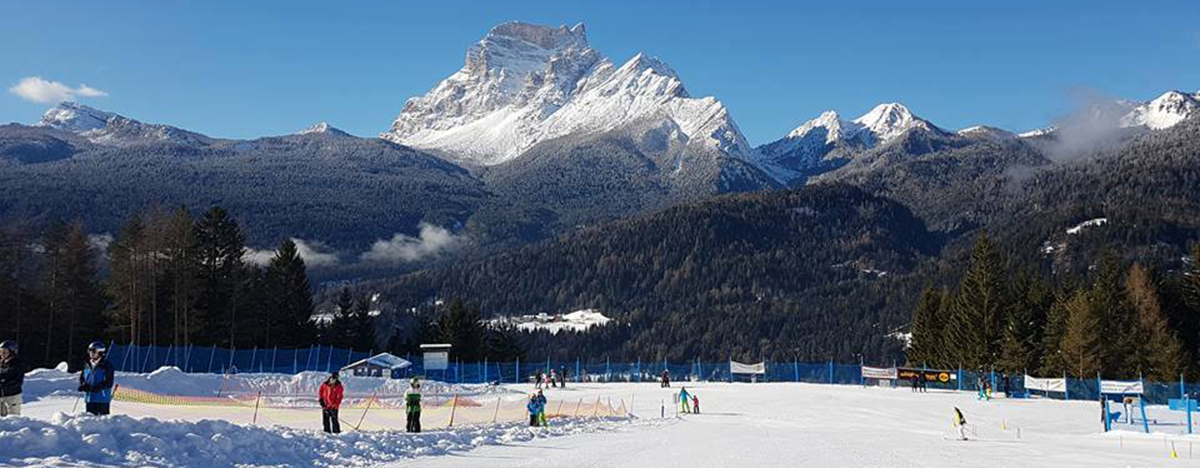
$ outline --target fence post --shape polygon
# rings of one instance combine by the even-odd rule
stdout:
[[[210,360],[208,368],[207,373],[211,373],[212,369],[213,361],[215,357],[215,346],[211,346],[213,347],[210,347]]]
[[[184,357],[186,369],[185,372],[192,372],[192,368],[190,364],[190,357],[192,354],[193,346],[195,345],[189,343],[187,350]]]
[[[1101,377],[1101,373],[1098,369],[1097,374],[1097,386],[1098,394],[1099,398],[1104,399],[1102,379]]]
[[[1145,408],[1145,400],[1144,395],[1139,399],[1140,410],[1143,422],[1144,432],[1148,434],[1150,433]]]
[[[276,360],[278,347],[276,345],[273,350],[272,357],[272,362],[271,371],[274,372],[276,371]]]
[[[794,378],[795,382],[800,382],[799,369],[798,365],[798,361],[794,360]]]
[[[610,358],[606,356],[606,365],[605,378],[605,382],[607,382],[611,380],[611,363]]]
[[[520,374],[521,376],[520,369],[520,360],[518,356],[516,359],[515,366],[514,383],[520,383]]]
[[[458,398],[458,394],[455,394],[453,402],[452,410],[448,427],[453,427],[454,418],[455,416]]]
[[[636,369],[635,369],[637,381],[635,382],[640,382],[641,376],[641,365],[640,356],[637,361]]]
[[[1185,390],[1186,388],[1184,379],[1184,375],[1182,372],[1180,375],[1180,399],[1186,399],[1186,394]],[[1190,431],[1190,426],[1189,429]]]
[[[833,379],[834,368],[832,359],[831,358],[828,362],[828,368],[827,366],[828,372],[828,377],[827,375],[828,382],[829,384],[833,384],[834,378]]]
[[[257,354],[257,346],[254,346],[252,354],[252,358],[249,369],[250,369],[250,373],[254,371],[254,364],[256,360]]]
[[[482,382],[480,383],[485,383],[489,380],[487,378],[488,376],[488,361],[486,356],[485,355],[483,366]]]
[[[960,365],[958,369],[957,370],[957,391],[961,391],[962,389],[962,383],[964,376]]]
[[[860,353],[860,386],[864,386],[865,388],[865,378],[863,374],[864,360],[863,356]]]
[[[1064,386],[1064,400],[1070,400],[1069,395],[1069,381],[1067,380],[1067,376],[1065,372],[1065,370],[1063,374]]]
[[[581,365],[580,358],[577,354],[577,359],[575,368],[576,371],[574,375],[575,379],[574,381],[578,383],[579,382],[581,382],[580,371],[581,373]]]

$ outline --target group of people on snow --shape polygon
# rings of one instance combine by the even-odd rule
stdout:
[[[541,389],[531,395],[527,407],[530,419],[530,427],[536,427],[547,426],[548,422],[546,412],[547,399]]]
[[[686,387],[681,387],[678,397],[681,407],[681,413],[700,414],[700,403],[698,398],[699,397],[687,391]]]
[[[341,433],[339,411],[344,398],[344,386],[340,380],[339,372],[333,371],[327,379],[323,382],[318,391],[318,397],[322,412],[322,419],[324,432],[334,434]],[[410,381],[410,387],[404,392],[404,399],[406,418],[406,431],[412,433],[421,433],[421,398],[420,383],[418,378],[414,377]]]
[[[539,370],[534,377],[535,388],[539,389],[554,388],[566,388],[567,373],[565,367],[561,367],[556,373],[555,369],[550,369],[548,373]]]
[[[911,379],[912,383],[912,392],[927,393],[927,384],[928,382],[926,374],[923,370],[918,372],[915,372]]]
[[[100,416],[109,414],[114,391],[115,371],[106,354],[107,349],[104,343],[98,341],[90,344],[87,349],[88,357],[84,369],[80,372],[77,391],[84,393],[81,397],[85,403],[85,411],[90,414]],[[0,343],[0,417],[11,416],[19,416],[21,412],[24,377],[24,369],[20,362],[17,343],[7,340]]]

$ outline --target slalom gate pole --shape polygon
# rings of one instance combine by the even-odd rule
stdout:
[[[452,406],[452,410],[448,427],[453,427],[453,424],[455,416],[458,398],[458,394],[455,394]]]
[[[360,417],[360,421],[355,425],[354,430],[358,431],[365,419],[365,417],[370,408],[375,398],[375,392],[373,392],[369,398],[366,407],[364,411]]]
[[[1143,422],[1144,432],[1149,434],[1149,430],[1148,421],[1146,414],[1145,407],[1145,398],[1143,394],[1139,399],[1140,410]]]
[[[492,423],[494,424],[496,423],[498,418],[498,414],[500,407],[501,400],[498,396],[495,410]]]
[[[256,401],[253,419],[252,421],[252,425],[256,425],[257,421],[257,417],[259,410],[259,406],[261,399],[262,393],[263,392],[259,391],[257,396]]]

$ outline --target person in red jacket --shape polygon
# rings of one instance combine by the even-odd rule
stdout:
[[[325,432],[335,434],[340,433],[340,425],[338,415],[339,410],[344,394],[344,389],[339,379],[339,375],[336,371],[331,373],[330,377],[322,384],[319,390],[319,398],[323,413],[323,424]]]

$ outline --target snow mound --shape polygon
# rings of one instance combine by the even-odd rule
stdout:
[[[1081,223],[1066,230],[1066,234],[1071,235],[1076,235],[1082,232],[1085,228],[1102,226],[1108,223],[1108,218],[1096,218]]]
[[[236,425],[225,421],[207,420],[197,422],[163,421],[154,418],[138,419],[125,416],[95,417],[58,413],[50,422],[18,416],[0,420],[0,465],[35,466],[59,465],[80,466],[153,466],[176,467],[209,466],[371,466],[403,459],[465,451],[484,445],[516,443],[542,438],[608,430],[630,420],[626,418],[606,418],[566,421],[544,428],[532,429],[518,423],[467,427],[415,434],[394,431],[372,432],[349,432],[334,436],[312,431]]]

